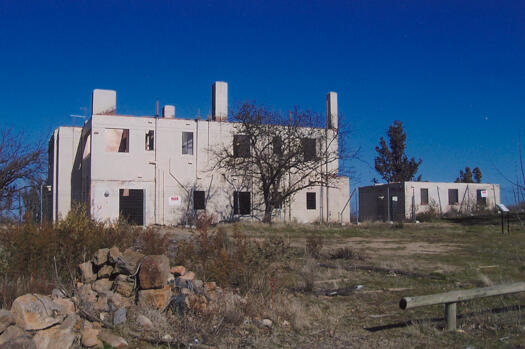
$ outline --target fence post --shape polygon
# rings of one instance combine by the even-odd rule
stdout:
[[[446,303],[445,306],[445,317],[447,325],[447,330],[450,331],[455,331],[456,329],[456,312],[457,308],[456,303]]]

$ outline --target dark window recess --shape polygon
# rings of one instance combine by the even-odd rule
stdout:
[[[282,148],[282,141],[281,137],[277,136],[274,136],[272,142],[273,150],[273,154],[280,157],[283,155]]]
[[[459,197],[458,193],[458,189],[448,189],[449,205],[454,205],[459,203],[458,197]]]
[[[487,202],[487,200],[486,195],[487,191],[483,189],[479,190],[477,190],[477,204],[480,206],[486,206]],[[485,196],[483,198],[482,193],[483,191],[485,194]]]
[[[136,225],[143,225],[144,223],[143,217],[144,207],[144,197],[142,189],[119,189],[119,210],[120,214],[128,223]]]
[[[421,205],[428,205],[429,201],[428,196],[428,189],[426,188],[421,188],[421,193],[420,191],[421,197]]]
[[[314,138],[303,138],[302,141],[304,160],[307,161],[315,160],[317,159],[316,148],[316,139]]]
[[[193,194],[193,206],[194,210],[206,209],[205,208],[205,192],[203,191],[194,191]]]
[[[182,135],[182,154],[191,155],[193,155],[193,132],[183,132]]]
[[[129,152],[129,129],[105,129],[105,151],[108,152],[125,152],[125,153]]]
[[[282,209],[282,196],[281,198],[282,193],[280,192],[276,192],[278,193],[273,194],[272,201],[274,210],[275,209]]]
[[[314,192],[307,192],[306,195],[306,199],[307,209],[312,210],[312,209],[316,209],[316,193]]]
[[[154,131],[152,130],[150,130],[146,133],[145,138],[145,150],[150,151],[154,150]]]
[[[236,191],[235,190],[233,200],[234,198],[234,214],[246,215],[251,213],[251,193],[249,192],[240,192]]]
[[[234,135],[233,149],[234,157],[239,158],[245,158],[250,156],[250,141],[249,136],[245,135]]]

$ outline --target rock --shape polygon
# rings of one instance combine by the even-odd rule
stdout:
[[[269,319],[266,318],[261,321],[262,326],[269,328],[271,328],[273,324],[273,322]]]
[[[61,313],[60,307],[51,300],[50,297],[41,295],[26,294],[15,299],[12,305],[11,312],[18,326],[25,330],[38,330],[47,328],[62,321],[64,317]]]
[[[60,324],[60,328],[63,329],[71,329],[71,330],[77,327],[77,322],[78,324],[80,320],[80,316],[76,314],[70,314],[72,315],[68,315],[64,321]]]
[[[92,303],[96,302],[97,298],[97,296],[96,292],[92,290],[91,285],[87,284],[82,286],[78,289],[78,295],[82,303]]]
[[[103,343],[98,339],[98,335],[101,331],[98,329],[94,329],[88,328],[90,329],[83,329],[81,332],[81,342],[82,346],[87,347],[103,347]]]
[[[113,246],[115,247],[110,248],[107,257],[108,255],[108,262],[112,264],[118,263],[117,262],[119,257],[123,256],[122,255],[118,248],[119,247]]]
[[[131,279],[130,281],[127,276],[123,275],[118,275],[114,282],[115,286],[115,291],[119,293],[125,297],[130,297],[133,295],[134,287],[134,283]]]
[[[217,287],[216,282],[206,282],[204,286],[207,293],[208,292],[216,290]]]
[[[75,335],[71,329],[63,329],[59,327],[53,327],[46,330],[42,330],[37,332],[33,338],[33,342],[35,343],[37,349],[67,349],[71,347],[75,339]]]
[[[25,335],[16,338],[7,342],[2,345],[0,345],[0,349],[8,348],[11,349],[36,349],[36,347],[34,341],[29,336]]]
[[[5,309],[1,309],[0,312],[0,333],[2,333],[11,325],[15,324],[15,320],[13,316],[9,311]]]
[[[126,322],[127,310],[124,306],[123,308],[118,309],[113,315],[113,324],[116,326]]]
[[[106,278],[105,278],[95,281],[91,286],[91,288],[98,293],[104,293],[105,291],[109,291],[112,287],[113,286],[113,282]]]
[[[97,266],[101,266],[107,262],[108,260],[108,256],[109,250],[108,248],[104,248],[96,251],[92,259],[94,265],[95,264]]]
[[[163,255],[150,255],[143,258],[139,273],[139,282],[141,289],[145,289],[162,288],[167,285],[168,276],[170,275],[169,265],[169,261],[167,257]]]
[[[138,252],[136,252],[128,248],[117,261],[115,265],[114,272],[119,274],[132,275],[136,273],[138,266],[144,257],[144,255]]]
[[[170,272],[176,276],[181,276],[185,274],[186,273],[186,269],[185,267],[180,265],[181,266],[177,266],[170,268]]]
[[[149,331],[154,329],[154,326],[151,320],[145,316],[141,314],[139,314],[136,320],[139,325],[142,329],[147,330]]]
[[[97,278],[100,279],[104,278],[108,278],[112,275],[114,268],[110,265],[106,264],[102,266],[97,273]]]
[[[15,325],[11,326],[9,326],[0,336],[0,346],[5,344],[17,338],[22,336],[26,336],[25,332],[19,327]]]
[[[57,298],[52,301],[60,307],[60,312],[65,315],[70,315],[75,313],[75,307],[74,303],[70,300],[66,298]]]
[[[108,297],[104,294],[100,294],[98,297],[97,301],[93,304],[93,309],[99,312],[105,312],[109,311]]]
[[[51,296],[53,300],[57,299],[58,298],[66,298],[66,295],[63,290],[57,289],[59,288],[54,288],[52,291]]]
[[[128,346],[128,344],[123,338],[116,335],[107,330],[103,330],[99,333],[98,337],[99,339],[113,347],[118,348],[120,348]]]
[[[81,276],[82,282],[85,283],[91,282],[96,280],[96,275],[93,270],[93,266],[91,262],[89,261],[78,265],[80,266],[79,267],[79,268]]]
[[[134,304],[133,303],[133,299],[125,297],[118,293],[115,293],[111,292],[111,294],[106,293],[108,296],[108,304],[110,305],[110,309],[113,308],[116,310],[123,307],[129,307]]]
[[[192,294],[191,290],[187,288],[182,288],[181,290],[180,288],[180,293],[185,295],[189,295]]]
[[[171,288],[168,286],[161,289],[140,290],[138,294],[138,305],[145,307],[152,307],[158,310],[163,310],[168,304],[171,297]]]
[[[183,280],[192,281],[195,277],[195,276],[194,272],[190,271],[189,271],[184,274],[185,275],[183,275],[179,277]]]

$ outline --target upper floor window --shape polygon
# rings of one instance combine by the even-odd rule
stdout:
[[[109,129],[105,129],[105,152],[112,152],[129,153],[129,129],[111,129],[107,128]]]
[[[145,150],[150,151],[154,150],[154,131],[152,130],[150,130],[146,133],[145,138]]]
[[[193,155],[193,132],[183,132],[182,135],[182,154],[191,155]]]
[[[307,161],[316,160],[317,158],[316,145],[317,143],[315,138],[303,138],[302,141],[304,160]]]
[[[241,158],[245,158],[250,156],[250,140],[249,136],[245,135],[234,135],[233,146],[233,153],[234,157]]]

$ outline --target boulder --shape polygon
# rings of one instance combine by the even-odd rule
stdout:
[[[78,290],[78,296],[80,299],[82,303],[92,303],[96,302],[96,298],[97,296],[96,292],[92,290],[91,285],[87,284],[88,285],[82,285]]]
[[[7,310],[5,309],[1,309],[0,312],[0,334],[4,332],[9,326],[15,324],[15,320],[11,313]]]
[[[115,310],[116,310],[123,307],[130,307],[134,303],[132,298],[124,297],[121,294],[112,292],[110,293],[106,293],[107,296],[108,294],[108,304],[110,305],[110,309]]]
[[[119,247],[113,246],[115,247],[110,248],[107,256],[108,258],[108,262],[112,264],[115,264],[122,255],[118,248]]]
[[[104,248],[96,251],[92,259],[94,265],[95,264],[97,266],[101,266],[107,262],[108,260],[108,256],[109,250],[108,248]]]
[[[141,289],[145,289],[162,288],[166,286],[170,272],[169,265],[169,261],[167,257],[163,255],[152,255],[144,257],[139,273],[139,280]]]
[[[163,310],[168,304],[171,297],[171,287],[167,286],[161,289],[155,289],[143,290],[139,291],[138,296],[138,305],[145,307],[150,307],[154,308],[158,310]]]
[[[91,286],[92,290],[98,293],[103,293],[110,290],[112,288],[113,284],[113,282],[106,278],[105,278],[95,281]]]
[[[185,274],[186,272],[186,268],[184,266],[180,265],[178,266],[177,266],[170,268],[170,272],[176,276],[181,276]]]
[[[151,320],[145,316],[141,314],[139,314],[136,319],[137,322],[142,329],[149,331],[154,329],[154,326]]]
[[[103,343],[98,339],[98,335],[100,331],[101,330],[97,329],[86,328],[81,331],[81,342],[82,346],[90,348],[91,347],[103,348]]]
[[[93,270],[93,266],[91,262],[89,261],[78,265],[80,266],[79,267],[80,273],[81,274],[81,278],[83,283],[88,283],[96,280],[96,275]]]
[[[119,293],[125,297],[130,297],[133,295],[134,287],[134,283],[133,281],[128,279],[129,278],[125,275],[118,275],[114,282],[115,286],[115,291]]]
[[[105,278],[109,278],[112,274],[114,269],[111,265],[105,264],[99,269],[97,273],[97,277],[98,279]]]
[[[9,326],[0,336],[0,346],[10,342],[15,339],[19,337],[26,336],[25,332],[19,327],[15,325],[11,326]],[[6,348],[8,347],[7,345]]]
[[[97,301],[93,304],[93,309],[98,312],[105,312],[109,311],[108,297],[104,294],[99,294]]]
[[[127,309],[125,307],[118,309],[113,315],[113,323],[116,327],[117,326],[126,322],[127,318]]]
[[[116,348],[120,348],[128,346],[128,344],[125,339],[116,335],[111,332],[107,330],[103,330],[99,333],[98,338],[112,347]]]
[[[33,338],[33,342],[35,343],[37,349],[67,349],[71,347],[76,337],[71,329],[63,329],[59,327],[54,327],[44,330],[38,331]]]
[[[192,281],[195,277],[195,276],[194,272],[190,271],[189,271],[184,274],[185,275],[183,275],[179,277],[183,280]]]
[[[144,255],[138,252],[136,252],[130,249],[126,249],[121,256],[117,261],[115,265],[114,273],[129,275],[135,274],[139,265],[144,257]]]
[[[60,306],[56,304],[47,296],[32,294],[26,294],[15,299],[12,305],[11,312],[18,326],[25,330],[37,330],[44,329],[61,322],[65,316],[61,312],[62,310]]]
[[[69,315],[74,314],[75,312],[75,307],[74,303],[70,300],[66,298],[57,298],[52,301],[59,306],[61,310],[60,310],[62,314]]]
[[[71,330],[79,328],[81,324],[81,319],[79,315],[77,314],[72,314],[67,316],[65,320],[59,325],[61,329],[71,329]]]
[[[36,349],[36,347],[34,341],[29,336],[25,335],[16,338],[7,342],[2,345],[0,345],[0,349],[8,348],[9,349]]]

